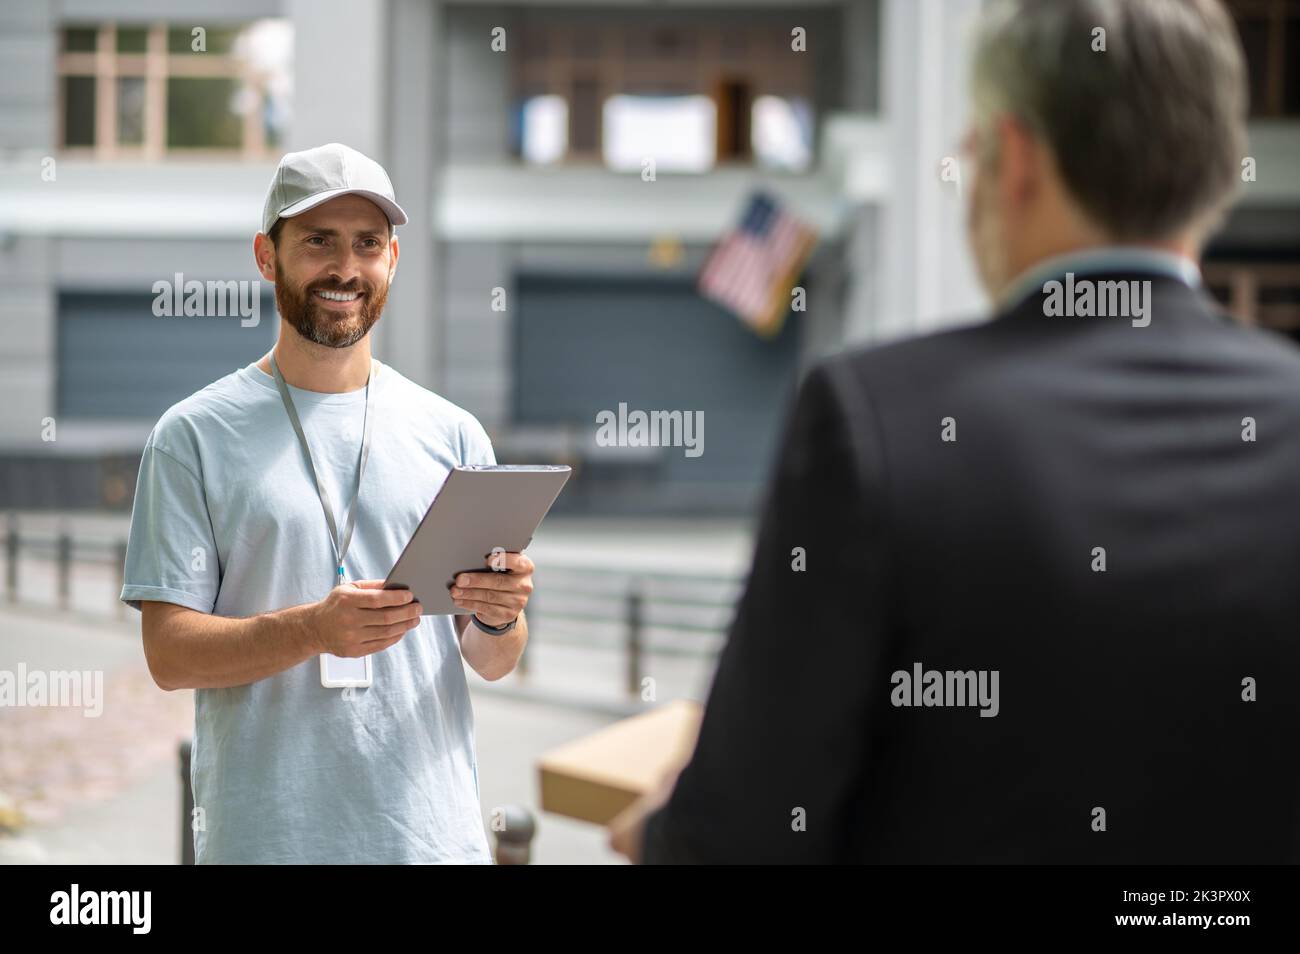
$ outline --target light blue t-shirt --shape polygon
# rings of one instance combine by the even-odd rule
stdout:
[[[321,686],[318,656],[256,683],[231,688],[197,689],[192,765],[197,863],[491,863],[480,807],[471,704],[452,616],[426,616],[396,644],[373,656],[373,685],[348,692]],[[141,600],[167,602],[226,617],[244,617],[320,600],[328,594],[336,574],[328,527],[301,449],[272,376],[250,363],[168,409],[151,432],[143,452],[128,544],[122,600],[139,610]],[[374,381],[372,439],[345,568],[349,581],[386,577],[454,464],[496,463],[488,436],[475,417],[380,363]],[[329,394],[289,387],[317,468],[329,491],[341,533],[355,484],[365,408],[365,389]]]

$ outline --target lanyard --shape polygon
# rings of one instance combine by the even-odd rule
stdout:
[[[371,372],[367,382],[363,433],[356,487],[347,514],[343,536],[340,542],[333,512],[333,506],[327,490],[315,468],[311,453],[287,385],[273,357],[270,362],[282,400],[305,455],[309,469],[315,482],[330,532],[332,545],[336,556],[337,572],[336,585],[344,582],[344,558],[349,547],[355,522],[356,508],[362,477],[369,453],[372,419],[372,394],[378,367],[372,358]]]

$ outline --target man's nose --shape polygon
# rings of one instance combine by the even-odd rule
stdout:
[[[349,245],[338,250],[329,263],[329,271],[331,278],[339,284],[344,285],[351,283],[361,284],[363,280],[360,259],[355,250]]]

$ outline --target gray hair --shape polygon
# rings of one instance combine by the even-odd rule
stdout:
[[[1165,239],[1189,227],[1208,228],[1219,218],[1234,195],[1246,143],[1247,83],[1243,52],[1233,22],[1218,0],[993,0],[981,22],[974,49],[972,77],[976,124],[985,129],[998,114],[1014,116],[1050,147],[1067,188],[1086,216],[1116,239]],[[1104,52],[1093,49],[1104,38]]]

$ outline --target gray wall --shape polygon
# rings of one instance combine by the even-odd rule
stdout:
[[[48,397],[52,394],[54,342],[53,242],[42,236],[17,236],[0,232],[0,282],[7,290],[0,303],[0,381],[0,443],[39,445],[41,418],[53,413]],[[49,152],[55,135],[54,82],[55,38],[50,7],[42,4],[8,3],[0,5],[0,108],[0,149],[24,152],[25,158],[16,158],[6,174],[30,177],[33,188],[40,184],[40,156]]]
[[[55,61],[57,37],[53,27],[54,13],[52,5],[15,2],[0,4],[0,104],[0,148],[28,150],[47,149],[53,144],[55,135]]]
[[[55,242],[47,238],[30,236],[7,236],[0,239],[0,284],[7,290],[0,300],[0,378],[0,441],[6,446],[40,446],[42,419],[54,415],[53,392],[55,380],[55,297],[53,279]]]

